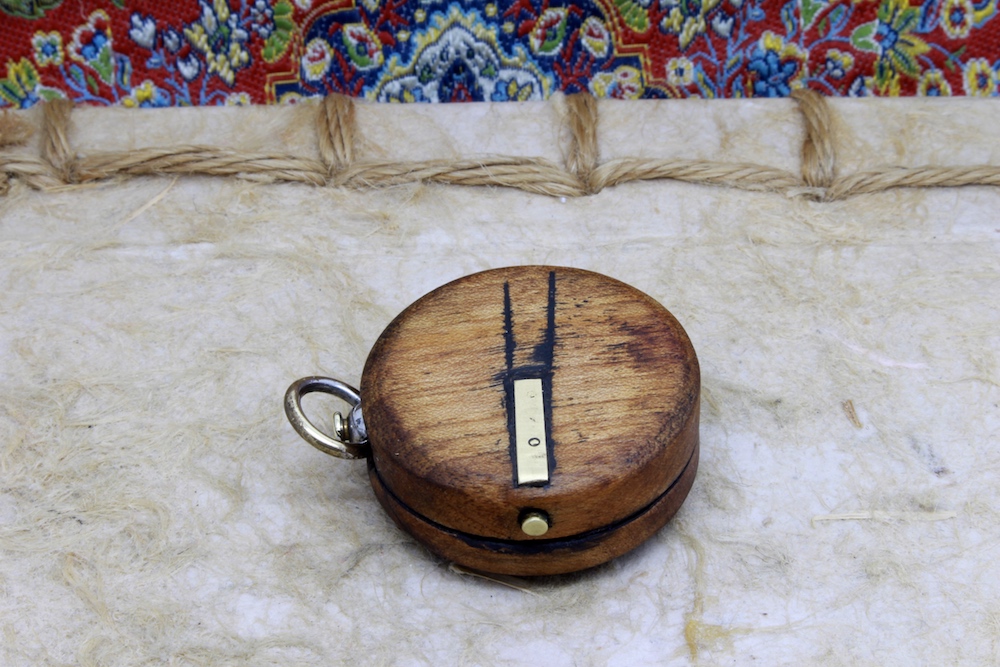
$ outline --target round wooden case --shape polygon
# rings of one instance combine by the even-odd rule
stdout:
[[[367,358],[360,389],[370,445],[369,474],[376,496],[398,525],[436,554],[470,568],[502,574],[541,575],[571,572],[603,563],[640,545],[675,514],[692,486],[698,462],[700,368],[691,342],[678,321],[655,300],[626,284],[596,273],[562,267],[520,266],[476,273],[442,286],[413,303],[386,328]]]

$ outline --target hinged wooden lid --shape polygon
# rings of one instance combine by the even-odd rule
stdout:
[[[432,523],[469,535],[502,540],[536,540],[522,528],[526,512],[537,511],[550,523],[544,540],[576,536],[624,520],[656,502],[679,476],[698,448],[699,367],[694,350],[680,323],[655,300],[628,285],[596,273],[561,267],[523,266],[488,271],[464,277],[431,292],[407,308],[387,327],[368,357],[360,388],[371,447],[374,473],[397,502]],[[520,384],[520,391],[541,387],[542,432],[525,430],[533,398],[514,397],[515,380],[538,381]],[[518,478],[518,458],[540,450],[546,448],[540,466],[526,477]]]

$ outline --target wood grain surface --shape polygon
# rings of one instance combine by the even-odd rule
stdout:
[[[491,540],[539,540],[550,544],[623,522],[655,504],[688,466],[698,445],[699,368],[693,347],[682,327],[664,307],[635,288],[597,273],[559,267],[527,266],[488,271],[461,278],[426,295],[401,313],[379,338],[366,363],[361,388],[372,451],[372,481],[385,505],[388,490],[395,504],[445,530]],[[547,484],[517,484],[510,384],[519,377],[540,377],[544,386],[550,474]],[[547,513],[551,527],[543,537],[530,538],[521,530],[519,516],[531,509]]]
[[[539,576],[569,573],[600,565],[639,546],[657,531],[676,514],[690,490],[697,472],[699,453],[696,447],[689,463],[668,490],[649,506],[620,522],[567,538],[523,540],[496,540],[469,535],[446,528],[414,513],[385,488],[373,467],[369,465],[369,474],[376,496],[389,515],[400,528],[413,536],[434,554],[469,568],[493,573],[521,576]]]

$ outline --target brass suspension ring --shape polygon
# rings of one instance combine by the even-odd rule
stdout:
[[[325,453],[339,458],[350,459],[367,458],[370,448],[367,439],[367,433],[360,410],[361,398],[359,391],[352,386],[332,378],[317,376],[303,377],[290,385],[285,396],[284,407],[287,418],[298,434],[310,444]],[[301,397],[312,392],[328,393],[342,399],[350,405],[351,409],[346,422],[339,412],[334,414],[335,435],[331,436],[317,428],[306,416],[301,405]]]

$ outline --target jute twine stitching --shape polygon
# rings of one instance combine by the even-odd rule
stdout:
[[[354,150],[357,127],[355,119],[355,106],[351,97],[340,95],[331,95],[323,99],[317,118],[316,128],[320,155],[329,175],[346,168],[354,162]]]
[[[575,94],[567,97],[568,123],[571,136],[571,142],[566,161],[566,169],[585,185],[588,192],[598,192],[601,188],[600,184],[591,182],[591,177],[598,165],[598,146],[597,137],[598,105],[595,97],[584,94]]]
[[[800,90],[792,93],[792,98],[796,101],[805,121],[806,136],[803,142],[801,157],[801,170],[803,179],[808,186],[829,189],[835,180],[835,160],[832,125],[829,106],[824,97],[810,90]]]
[[[69,143],[69,128],[70,116],[73,105],[67,100],[57,100],[44,104],[43,109],[41,157],[51,168],[52,175],[64,183],[72,181],[72,170],[74,166],[73,153]]]
[[[10,179],[20,179],[30,187],[43,190],[71,184],[131,176],[165,174],[235,176],[265,181],[281,181],[358,188],[371,188],[423,182],[479,186],[504,186],[550,196],[575,197],[596,193],[608,187],[635,180],[670,180],[767,192],[831,201],[898,188],[953,187],[972,185],[1000,185],[1000,167],[986,165],[958,167],[894,167],[837,176],[835,138],[830,108],[825,97],[809,90],[793,92],[805,126],[800,174],[764,165],[676,159],[620,158],[600,162],[598,148],[598,101],[585,92],[566,97],[566,120],[571,138],[564,166],[539,158],[501,156],[472,159],[447,159],[412,162],[357,160],[358,135],[355,100],[341,95],[329,95],[317,107],[316,126],[319,160],[291,155],[245,152],[202,146],[171,146],[77,156],[69,141],[72,104],[64,100],[44,103],[39,156],[8,150],[25,142],[33,130],[24,121],[6,112],[0,115],[0,196],[9,190]]]

